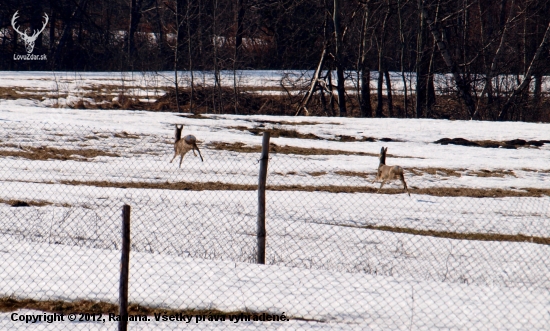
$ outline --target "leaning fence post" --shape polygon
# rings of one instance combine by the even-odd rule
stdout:
[[[258,204],[257,227],[257,264],[265,264],[266,237],[265,216],[265,196],[269,150],[270,132],[264,131],[263,135],[261,156],[260,161],[259,183],[258,188]]]
[[[124,205],[122,215],[123,220],[122,225],[122,247],[120,273],[119,296],[119,315],[120,317],[118,325],[118,331],[126,331],[128,323],[127,319],[128,313],[128,292],[129,270],[130,246],[130,213],[131,209],[129,205]]]

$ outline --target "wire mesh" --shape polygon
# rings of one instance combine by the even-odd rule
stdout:
[[[205,162],[188,151],[180,169],[178,157],[172,164],[173,142],[170,131],[163,135],[110,131],[91,127],[45,123],[0,123],[0,255],[0,286],[2,302],[32,300],[50,307],[48,311],[80,312],[50,306],[52,302],[72,303],[82,301],[117,304],[121,238],[121,205],[131,204],[131,254],[129,296],[132,304],[147,308],[148,322],[130,322],[130,329],[182,329],[182,321],[157,321],[154,312],[192,314],[195,328],[372,329],[547,329],[550,324],[550,248],[550,197],[519,189],[494,188],[489,180],[508,174],[479,173],[489,181],[473,181],[450,169],[405,169],[405,177],[412,196],[408,196],[398,180],[381,188],[375,183],[377,155],[354,154],[330,155],[272,149],[268,167],[266,265],[256,265],[257,188],[260,154],[254,148],[246,152],[218,149],[213,145],[200,146]],[[253,320],[263,313],[288,317],[290,321],[266,322]],[[0,322],[0,327],[25,326],[7,314]],[[397,164],[406,156],[392,155],[390,149],[387,164]],[[115,328],[116,324],[108,319],[106,323],[92,326]],[[61,329],[68,325],[53,323],[46,328]],[[89,328],[87,323],[72,323],[75,328]],[[218,316],[226,321],[210,321],[207,316]],[[233,322],[241,314],[252,319]]]

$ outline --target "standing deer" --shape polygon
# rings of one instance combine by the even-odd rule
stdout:
[[[175,135],[175,139],[174,148],[175,154],[173,158],[170,163],[179,155],[181,156],[180,161],[179,167],[181,168],[182,161],[184,156],[188,151],[193,150],[193,153],[196,157],[195,149],[198,151],[202,162],[204,162],[200,151],[196,143],[197,141],[196,137],[192,135],[187,135],[182,140],[181,133],[184,125],[178,126],[176,123]]]
[[[410,193],[407,187],[404,176],[404,171],[402,167],[398,166],[388,166],[385,164],[387,148],[382,147],[379,157],[380,162],[378,167],[377,174],[375,179],[372,183],[378,180],[382,181],[381,185],[378,191],[379,192],[387,181],[398,179],[402,182],[404,186],[404,191],[405,189],[410,197]]]

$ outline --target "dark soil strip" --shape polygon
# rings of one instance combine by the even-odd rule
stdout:
[[[159,183],[129,182],[87,181],[76,181],[61,181],[58,183],[69,185],[81,185],[101,187],[126,188],[151,189],[182,190],[202,191],[205,190],[234,190],[253,191],[257,190],[257,185],[237,184],[214,182],[203,182],[205,183],[193,182]],[[487,197],[491,198],[514,197],[541,197],[545,195],[550,196],[550,189],[524,188],[520,190],[486,189],[466,188],[430,187],[432,188],[409,188],[411,194],[416,194],[446,197],[474,197],[483,198]],[[315,192],[344,193],[375,193],[378,191],[377,187],[363,186],[331,186],[327,185],[321,186],[279,185],[268,185],[267,189],[273,191],[292,191]],[[401,189],[390,188],[381,190],[381,194],[402,194],[405,192]]]
[[[92,149],[80,149],[76,150],[47,147],[26,147],[17,151],[10,151],[0,150],[0,157],[19,157],[34,160],[47,160],[51,159],[56,160],[75,160],[82,161],[86,159],[74,157],[77,155],[86,158],[93,158],[99,156],[119,157],[119,154],[105,152],[100,150]]]
[[[53,313],[61,313],[66,314],[73,313],[77,314],[81,313],[96,314],[110,314],[108,313],[118,314],[119,310],[119,306],[115,304],[105,302],[84,300],[74,301],[70,302],[54,300],[49,300],[41,301],[30,299],[17,299],[9,297],[0,298],[0,312],[9,312],[24,309],[35,310]],[[152,316],[155,314],[167,314],[172,315],[179,314],[186,315],[223,316],[227,318],[231,315],[243,315],[252,317],[255,316],[261,317],[263,312],[244,312],[240,311],[230,312],[225,312],[217,310],[192,310],[194,309],[180,310],[148,307],[136,304],[130,304],[128,308],[129,315],[141,315]],[[286,318],[293,319],[291,316]],[[102,317],[108,318],[106,315]]]
[[[361,228],[375,230],[398,233],[402,233],[415,235],[435,237],[461,240],[484,241],[520,242],[528,242],[545,245],[550,245],[550,238],[529,236],[519,234],[515,235],[499,234],[477,233],[461,233],[430,230],[424,230],[386,226],[376,226],[372,225],[362,226],[331,224],[347,227]]]
[[[373,142],[377,141],[388,142],[402,142],[404,141],[396,139],[388,138],[381,138],[379,139],[371,137],[367,137],[363,136],[360,138],[356,138],[355,136],[341,135],[337,135],[334,139],[321,137],[311,133],[304,134],[294,130],[278,128],[274,128],[266,129],[262,127],[263,125],[254,128],[250,128],[243,126],[227,127],[227,129],[234,129],[242,131],[248,131],[255,135],[262,135],[264,131],[269,131],[272,138],[280,138],[278,137],[301,139],[324,140],[328,141],[349,142]]]
[[[29,206],[40,207],[49,205],[53,205],[52,204],[51,202],[41,201],[32,201],[12,200],[8,200],[0,199],[0,203],[8,204],[12,206],[13,207],[31,207]]]
[[[314,148],[309,148],[290,146],[281,146],[271,143],[270,146],[270,153],[301,155],[352,155],[369,156],[378,158],[379,154],[373,153],[360,152]],[[234,143],[214,142],[207,145],[210,149],[230,151],[244,153],[261,153],[261,145],[254,145],[250,146],[240,142]],[[409,156],[400,156],[389,154],[387,155],[394,158],[416,158]]]
[[[441,138],[433,143],[445,145],[451,144],[455,145],[468,146],[490,148],[497,148],[516,149],[520,147],[539,147],[545,144],[550,143],[550,140],[532,140],[528,141],[521,139],[515,139],[507,141],[495,141],[491,140],[471,141],[467,139],[461,138]]]

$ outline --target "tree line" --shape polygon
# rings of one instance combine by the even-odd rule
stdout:
[[[220,70],[263,69],[292,70],[312,70],[314,77],[294,105],[295,114],[327,114],[336,116],[389,117],[434,117],[493,120],[550,121],[550,100],[544,85],[550,62],[550,0],[247,0],[74,0],[24,1],[4,0],[0,5],[0,70],[129,70],[140,71],[183,70],[212,71],[218,80]],[[49,23],[35,43],[33,54],[47,54],[47,61],[14,61],[13,53],[25,54],[23,38],[11,27],[15,10],[20,14],[16,23],[29,31],[41,29],[46,12]],[[446,74],[446,85],[436,84],[440,74]],[[371,88],[371,75],[377,81]],[[398,92],[391,84],[400,86]]]

